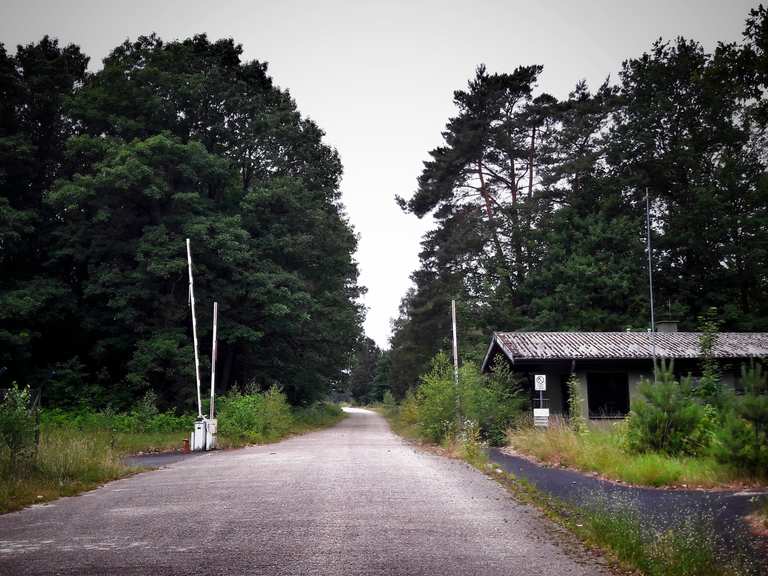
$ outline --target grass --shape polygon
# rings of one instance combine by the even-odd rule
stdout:
[[[119,454],[110,444],[108,434],[79,433],[75,430],[42,431],[40,445],[36,454],[30,454],[13,462],[7,449],[0,451],[0,513],[16,510],[33,503],[43,502],[63,496],[73,495],[95,487],[102,483],[119,478],[134,471],[121,463]]]
[[[531,456],[540,461],[551,465],[570,467],[586,472],[594,472],[611,479],[637,485],[656,486],[678,486],[711,488],[739,484],[757,484],[761,479],[745,475],[707,456],[691,457],[674,457],[659,453],[634,454],[626,450],[623,444],[622,424],[611,424],[591,425],[588,433],[580,435],[556,420],[548,429],[522,428],[508,431],[507,438],[509,446],[518,452]]]
[[[442,442],[443,454],[463,459],[500,483],[520,501],[534,505],[553,521],[569,530],[590,547],[599,549],[606,553],[608,560],[622,569],[651,576],[736,576],[750,572],[740,554],[733,553],[729,558],[719,558],[716,553],[715,538],[711,525],[703,520],[692,520],[684,526],[662,532],[654,532],[643,527],[629,504],[623,510],[596,504],[589,508],[576,508],[542,492],[530,483],[505,472],[489,462],[484,449],[475,436],[468,433],[467,437]],[[543,434],[533,437],[543,459],[546,454],[554,462],[563,463],[564,455],[572,456],[581,451],[578,440],[570,436],[564,430],[556,430],[545,439]],[[378,407],[379,411],[385,416],[394,432],[412,440],[425,441],[412,414],[390,407]],[[625,458],[615,440],[616,432],[606,428],[588,435],[592,453],[598,451],[603,470],[612,458]],[[658,481],[672,476],[653,472],[656,462],[648,460],[626,475],[637,479]],[[518,432],[517,440],[527,439],[527,435]],[[682,465],[681,470],[690,470],[696,467]],[[606,443],[605,451],[598,450],[599,445]]]
[[[589,507],[576,507],[546,494],[525,480],[503,471],[494,465],[485,465],[481,470],[500,483],[520,501],[533,505],[540,510],[551,520],[569,530],[588,546],[602,550],[613,564],[622,569],[648,576],[736,576],[753,573],[753,569],[743,552],[732,550],[727,558],[718,556],[715,535],[710,521],[692,518],[685,524],[666,531],[656,531],[643,526],[629,501],[622,507],[602,505],[598,499]]]
[[[768,537],[768,497],[762,501],[762,504],[747,518],[754,531],[764,537]]]
[[[143,432],[115,432],[109,429],[89,427],[84,428],[60,423],[41,427],[40,444],[36,453],[31,452],[13,462],[8,448],[0,448],[0,513],[7,513],[35,503],[42,503],[63,496],[71,496],[141,470],[122,464],[122,456],[142,452],[157,452],[181,449],[184,439],[188,437],[189,430]],[[299,434],[332,425],[346,417],[339,406],[328,404],[318,404],[305,408],[291,410],[290,424],[279,434],[271,434],[255,439],[259,442],[272,442],[289,435]],[[253,438],[222,436],[220,440],[221,447],[239,447],[253,443]]]

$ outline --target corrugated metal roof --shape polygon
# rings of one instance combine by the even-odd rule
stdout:
[[[657,332],[652,334],[641,332],[496,332],[493,339],[512,360],[565,359],[649,359],[653,357],[651,337],[655,346],[655,356],[659,358],[698,358],[700,354],[699,332]],[[768,333],[739,333],[725,332],[718,335],[714,353],[717,358],[744,358],[768,356]]]

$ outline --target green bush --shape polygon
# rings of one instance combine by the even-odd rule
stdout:
[[[116,433],[167,432],[190,430],[194,421],[194,415],[177,415],[172,412],[161,413],[159,412],[149,415],[147,411],[135,410],[129,413],[116,413],[109,410],[97,412],[84,408],[66,411],[58,408],[41,410],[41,425],[45,428],[74,429],[82,431],[97,431],[102,430]]]
[[[12,386],[7,392],[0,406],[0,439],[9,451],[12,466],[18,464],[21,459],[26,459],[33,455],[35,438],[35,420],[30,408],[30,392],[28,387],[21,388],[14,382]]]
[[[285,395],[275,386],[266,392],[244,394],[233,392],[223,398],[220,404],[218,415],[219,429],[220,434],[237,440],[253,442],[259,442],[279,437],[289,432],[295,421]]]
[[[742,380],[745,390],[744,395],[733,398],[722,426],[718,432],[715,453],[717,459],[734,467],[752,472],[765,474],[768,469],[768,385],[761,365],[753,364],[748,368],[742,366]]]
[[[584,400],[581,389],[580,381],[576,375],[572,374],[567,382],[567,386],[569,394],[568,400],[569,414],[568,423],[575,433],[581,435],[588,433],[589,429],[587,420],[584,415]]]
[[[634,403],[628,420],[627,439],[628,447],[635,452],[658,451],[672,455],[700,453],[709,446],[716,422],[716,411],[710,406],[704,406],[694,397],[689,378],[679,381],[675,380],[671,364],[667,366],[663,362],[657,371],[657,381],[653,383],[644,380],[638,388],[640,398]]]
[[[456,388],[453,378],[453,369],[446,354],[440,352],[432,361],[431,371],[422,376],[421,383],[416,392],[416,401],[419,427],[423,436],[434,442],[438,442],[447,436],[457,432],[457,399]]]
[[[504,443],[506,429],[514,423],[527,403],[508,368],[504,365],[499,365],[490,377],[484,377],[473,363],[467,363],[459,370],[459,385],[457,390],[454,380],[453,369],[447,355],[439,352],[433,360],[431,370],[424,376],[415,396],[417,418],[421,434],[431,441],[438,442],[454,436],[466,427],[465,422],[469,421],[478,427],[480,437],[492,444]],[[461,429],[456,425],[462,421]]]
[[[294,409],[294,421],[299,424],[305,427],[312,428],[329,425],[341,419],[344,415],[343,411],[339,405],[327,402],[316,402],[307,407]]]
[[[397,405],[396,400],[394,396],[390,390],[386,390],[383,394],[382,401],[382,407],[385,413],[390,416],[394,414],[397,409]]]

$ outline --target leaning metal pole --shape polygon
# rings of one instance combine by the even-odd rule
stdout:
[[[192,313],[192,322],[194,347],[195,369],[197,393],[198,409],[198,417],[202,419],[201,390],[199,368],[198,345],[196,325],[195,305],[191,254],[190,239],[186,239],[186,243],[188,260],[189,282],[189,301]]]

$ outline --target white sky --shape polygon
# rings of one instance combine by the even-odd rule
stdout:
[[[740,40],[747,12],[758,2],[739,0],[646,0],[640,3],[617,0],[502,1],[498,0],[369,1],[363,0],[205,1],[153,0],[112,1],[0,0],[0,40],[11,53],[17,44],[37,41],[45,34],[78,44],[91,59],[91,69],[98,69],[107,53],[123,40],[155,31],[166,41],[206,32],[212,40],[230,36],[243,45],[245,58],[269,62],[269,72],[280,87],[289,89],[302,113],[314,119],[327,134],[326,141],[338,149],[345,169],[342,191],[348,214],[360,238],[357,256],[361,272],[360,282],[368,287],[366,332],[381,346],[388,347],[389,323],[410,283],[409,275],[418,265],[419,240],[431,224],[401,212],[394,201],[395,194],[410,197],[428,151],[442,142],[441,131],[454,111],[452,92],[465,86],[478,63],[485,63],[490,72],[512,71],[518,65],[543,64],[539,89],[564,99],[579,79],[586,78],[594,88],[610,73],[614,79],[623,59],[640,55],[659,36],[669,39],[679,35],[697,39],[710,51],[718,41]]]

